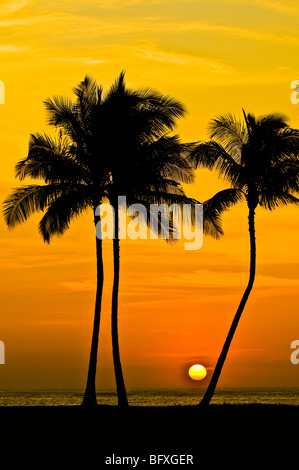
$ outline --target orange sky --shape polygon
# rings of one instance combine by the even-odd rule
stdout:
[[[72,87],[87,74],[93,75],[107,89],[122,69],[126,69],[126,80],[130,87],[151,86],[182,101],[188,109],[188,116],[179,122],[177,131],[185,141],[205,139],[208,119],[228,111],[240,116],[242,107],[258,115],[278,111],[288,115],[292,126],[299,126],[299,107],[290,102],[290,82],[299,78],[298,61],[298,30],[299,8],[296,1],[198,0],[105,0],[101,2],[94,0],[4,0],[0,7],[0,78],[6,86],[6,104],[0,106],[0,145],[1,151],[0,194],[2,202],[13,187],[19,184],[14,178],[14,164],[26,155],[29,133],[48,130],[42,100],[56,94],[71,96]],[[239,205],[223,216],[225,236],[220,242],[206,237],[202,250],[185,252],[181,243],[171,246],[160,240],[122,241],[119,319],[120,348],[126,385],[130,388],[204,386],[208,378],[201,384],[190,382],[187,377],[188,366],[198,362],[213,368],[247,281],[249,254],[246,207]],[[38,215],[10,233],[0,220],[1,243],[0,290],[1,301],[0,336],[6,347],[6,366],[0,365],[0,389],[84,388],[86,380],[95,294],[95,245],[92,213],[74,224],[62,238],[55,239],[50,246],[45,245],[37,232]],[[298,209],[289,207],[271,213],[257,209],[257,275],[254,289],[244,312],[220,380],[219,386],[299,386],[299,367],[290,363],[290,343],[298,338],[299,266],[298,233],[299,226]],[[114,387],[110,334],[111,260],[111,243],[107,240],[104,244],[106,271],[97,389]],[[199,171],[194,185],[186,187],[187,194],[203,200],[226,186],[208,171]]]

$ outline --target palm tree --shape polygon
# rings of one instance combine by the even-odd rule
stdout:
[[[110,177],[110,181],[107,187],[107,195],[115,213],[115,236],[113,240],[114,277],[113,283],[111,325],[113,359],[119,406],[128,406],[128,403],[120,358],[118,334],[118,302],[120,267],[120,254],[118,210],[118,196],[125,195],[127,204],[141,203],[148,208],[157,198],[162,199],[178,197],[184,198],[183,192],[179,185],[180,181],[189,182],[192,177],[192,169],[186,158],[182,153],[186,147],[179,141],[177,136],[169,137],[166,133],[172,130],[177,118],[184,114],[184,108],[180,102],[149,89],[134,91],[126,88],[124,80],[124,73],[121,73],[106,97],[104,108],[105,119],[103,132],[110,146],[109,151],[110,160],[107,166]]]
[[[168,133],[173,130],[177,119],[185,114],[184,106],[180,102],[151,89],[139,90],[137,93],[125,87],[124,76],[123,72],[111,89],[106,99],[106,103],[111,117],[106,115],[105,126],[105,134],[108,135],[115,126],[115,117],[117,113],[117,125],[121,131],[118,135],[118,139],[114,146],[109,164],[110,182],[107,187],[107,195],[115,213],[115,226],[113,243],[114,277],[112,297],[112,305],[111,326],[113,358],[119,406],[128,406],[128,403],[119,352],[118,327],[118,302],[120,267],[120,253],[118,209],[117,200],[119,195],[126,195],[126,202],[128,206],[135,203],[142,204],[149,213],[151,204],[182,204],[187,203],[194,206],[198,201],[188,198],[181,187],[181,183],[190,183],[193,179],[193,171],[187,158],[192,144],[183,144],[177,135],[170,136]],[[205,202],[204,232],[217,238],[222,235],[220,216],[223,209],[221,202],[216,199]],[[176,228],[170,225],[170,236]]]
[[[244,121],[239,121],[233,116],[229,114],[220,116],[210,122],[209,129],[210,141],[199,143],[189,155],[195,166],[215,169],[221,177],[231,185],[230,192],[235,199],[232,203],[245,199],[248,209],[248,220],[250,247],[250,266],[248,283],[230,328],[209,384],[200,405],[205,406],[209,404],[212,398],[234,335],[254,283],[256,267],[255,211],[258,206],[271,210],[289,203],[298,204],[299,200],[294,194],[298,189],[298,171],[299,131],[289,127],[285,116],[278,114],[270,114],[258,118],[243,111]]]
[[[138,93],[126,88],[123,72],[115,83],[106,99],[107,104],[111,118],[111,124],[106,115],[105,128],[105,134],[109,135],[115,123],[115,116],[117,111],[118,128],[122,130],[118,135],[118,140],[114,145],[109,165],[110,181],[106,190],[110,203],[114,207],[115,217],[115,226],[113,243],[114,277],[112,299],[112,307],[111,326],[114,366],[119,406],[128,406],[128,403],[119,352],[118,329],[118,302],[120,267],[119,225],[117,199],[118,195],[126,195],[126,201],[128,206],[135,203],[142,204],[149,213],[151,204],[189,204],[193,206],[199,202],[187,197],[182,188],[181,183],[191,183],[193,179],[193,173],[188,157],[193,144],[189,143],[183,144],[177,135],[170,136],[169,132],[173,130],[177,119],[185,114],[184,106],[180,102],[151,89],[139,90]],[[217,239],[223,235],[221,224],[221,214],[236,202],[236,196],[228,189],[219,193],[204,203],[204,218],[203,227],[204,233]],[[170,223],[170,238],[176,229],[175,225]],[[158,231],[161,226],[161,220],[159,220]]]
[[[71,221],[90,209],[95,213],[95,209],[105,196],[105,187],[108,178],[103,168],[102,161],[98,156],[93,138],[92,127],[95,111],[100,105],[102,101],[102,91],[91,78],[86,77],[74,90],[77,97],[76,103],[66,99],[55,97],[53,101],[49,100],[45,102],[47,108],[50,112],[49,123],[61,128],[56,139],[46,134],[32,134],[29,141],[28,155],[16,165],[16,176],[21,180],[27,177],[34,179],[41,180],[42,184],[32,184],[17,188],[12,193],[4,202],[4,217],[9,228],[26,221],[31,214],[41,211],[45,212],[39,223],[39,231],[45,242],[49,243],[54,235],[62,235],[69,227]],[[102,242],[101,238],[96,238],[97,275],[95,311],[89,365],[87,382],[83,405],[96,405],[95,383],[101,306],[104,276],[102,254]],[[94,215],[94,222],[96,226],[100,216]]]
[[[177,118],[184,115],[185,110],[180,102],[149,89],[134,91],[125,88],[123,71],[105,96],[94,79],[87,77],[74,88],[76,101],[57,96],[44,102],[49,115],[49,124],[58,129],[58,137],[54,138],[46,134],[35,134],[30,137],[28,155],[16,165],[16,175],[21,181],[26,177],[41,180],[43,184],[32,184],[15,189],[4,203],[4,215],[7,225],[11,228],[24,221],[35,212],[46,212],[39,223],[39,230],[45,242],[50,243],[54,235],[62,235],[68,228],[72,220],[92,208],[94,215],[94,223],[98,230],[100,217],[96,209],[101,202],[109,201],[117,209],[117,195],[126,195],[128,204],[139,202],[149,209],[151,203],[198,203],[186,197],[179,183],[192,181],[192,170],[186,156],[191,144],[182,144],[177,136],[170,137],[167,133],[173,129]],[[101,236],[96,236],[97,277],[95,310],[88,373],[83,405],[96,405],[96,390],[95,386],[102,297],[104,277]],[[113,242],[114,266],[111,325],[114,364],[119,405],[127,406],[127,400],[119,352],[118,330],[119,249],[118,220],[116,216],[115,237]],[[217,238],[222,235],[220,216],[234,198],[226,194],[225,198],[217,196],[204,203],[204,232]]]
[[[124,85],[124,74],[123,72],[104,98],[101,89],[92,78],[86,77],[74,90],[77,100],[73,101],[60,97],[46,100],[45,104],[49,114],[49,123],[59,129],[57,140],[48,135],[37,134],[30,137],[28,155],[16,165],[16,175],[21,181],[26,177],[42,180],[44,184],[36,185],[28,185],[14,190],[4,203],[4,214],[7,225],[11,228],[27,219],[33,212],[46,211],[39,224],[39,230],[45,242],[49,243],[54,235],[62,235],[69,226],[71,221],[85,211],[91,208],[94,213],[94,223],[98,227],[99,218],[95,210],[100,203],[107,199],[114,203],[116,194],[124,194],[130,189],[131,199],[135,200],[130,186],[122,183],[128,171],[128,158],[133,154],[131,158],[131,168],[138,163],[138,145],[151,140],[161,134],[163,129],[172,127],[176,118],[183,110],[178,102],[150,90],[135,92],[126,89]],[[97,285],[94,322],[87,381],[83,405],[96,405],[95,382],[104,273],[103,268],[101,237],[96,237],[97,273]],[[124,404],[126,400],[119,355],[117,326],[118,260],[117,253],[118,249],[116,241],[114,245],[115,273],[112,304],[112,322],[113,356],[120,404]],[[186,171],[191,171],[190,165],[185,162]],[[136,183],[131,179],[129,184]]]
[[[74,90],[76,97],[75,102],[61,97],[46,100],[45,104],[49,115],[49,123],[59,130],[57,139],[43,133],[30,136],[28,155],[16,165],[16,175],[21,181],[26,177],[41,180],[42,184],[32,184],[15,189],[4,203],[4,215],[7,225],[11,228],[24,221],[35,212],[46,212],[39,223],[39,230],[45,242],[50,243],[54,235],[63,235],[73,219],[92,208],[97,229],[100,218],[96,209],[101,202],[109,200],[116,209],[117,195],[127,195],[127,203],[142,202],[148,207],[150,203],[164,201],[183,203],[187,200],[178,182],[192,179],[192,171],[184,155],[188,146],[181,144],[177,136],[169,137],[165,133],[173,128],[176,119],[185,113],[181,103],[148,89],[136,92],[126,89],[123,72],[104,98],[101,89],[93,79],[86,77]],[[96,405],[96,392],[95,385],[104,272],[102,254],[102,241],[100,235],[96,240],[97,276],[95,310],[87,381],[83,405]],[[119,403],[126,406],[127,401],[119,353],[117,318],[119,275],[119,236],[113,241],[114,259],[114,280],[112,300],[112,327],[113,355]],[[206,204],[205,230],[216,238],[221,232],[218,204],[210,201]]]

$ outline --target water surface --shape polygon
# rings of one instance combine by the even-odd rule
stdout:
[[[216,391],[211,403],[214,404],[276,404],[299,405],[299,388],[224,388]],[[69,406],[80,405],[82,402],[84,390],[66,390],[52,391],[0,391],[0,406]],[[133,406],[159,406],[194,405],[198,404],[203,394],[203,390],[199,389],[162,389],[158,390],[134,390],[128,391],[128,396],[129,404]],[[109,405],[117,405],[117,394],[113,391],[98,391],[97,396],[98,404]]]

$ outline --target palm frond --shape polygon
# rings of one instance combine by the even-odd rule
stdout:
[[[125,81],[125,72],[126,71],[122,70],[119,75],[114,82],[110,88],[105,98],[106,99],[110,99],[108,98],[117,94],[122,94],[124,93],[126,88]]]
[[[74,143],[81,145],[84,141],[84,128],[78,112],[78,106],[70,100],[63,97],[58,96],[54,96],[53,99],[48,98],[44,102],[44,104],[48,113],[48,123],[58,128],[61,128],[64,134],[71,138]]]
[[[74,191],[72,192],[63,194],[52,202],[47,209],[39,224],[39,231],[45,242],[50,243],[51,238],[55,235],[58,236],[63,234],[69,227],[71,220],[79,216],[93,206],[91,199],[83,192]]]
[[[158,136],[168,131],[172,131],[176,125],[177,119],[186,116],[186,109],[182,102],[176,99],[166,95],[164,95],[153,89],[149,88],[147,89],[139,90],[139,95],[141,99],[141,111],[143,112],[148,111],[148,114],[152,113],[152,121],[149,117],[149,122],[152,122],[153,130],[156,128],[156,132],[159,131]]]
[[[152,143],[141,148],[145,158],[143,159],[141,171],[147,178],[152,170],[155,174],[154,178],[157,178],[158,174],[165,179],[170,179],[185,183],[192,183],[194,179],[194,173],[190,161],[187,157],[188,145],[182,143],[177,135],[171,136],[164,135]]]
[[[220,176],[233,185],[241,186],[243,182],[243,169],[241,165],[235,161],[235,160],[218,142],[211,140],[211,141],[200,143],[194,147],[194,149],[190,152],[189,157],[190,161],[197,167],[202,167],[216,170]]]
[[[85,102],[89,106],[93,106],[97,104],[101,101],[102,92],[102,88],[98,85],[96,80],[91,77],[86,75],[84,79],[76,86],[72,89],[77,98],[80,103]]]
[[[4,206],[3,213],[5,221],[8,227],[12,228],[17,224],[26,221],[30,215],[36,212],[44,210],[46,206],[58,196],[62,189],[51,185],[27,185],[19,188],[15,188],[11,194],[3,203]]]
[[[118,109],[118,120],[123,116],[123,122],[129,118],[131,133],[134,128],[136,137],[136,130],[148,139],[152,134],[156,139],[168,131],[173,129],[178,118],[184,116],[186,111],[184,105],[179,101],[168,96],[163,95],[157,91],[149,88],[134,91],[126,87],[124,79],[124,72],[122,72],[110,89],[105,98],[103,107],[112,109],[116,106]]]
[[[79,164],[76,159],[76,149],[71,146],[68,138],[59,133],[57,140],[46,134],[37,134],[30,135],[28,156],[16,164],[15,171],[16,177],[22,180],[26,177],[43,180],[47,183],[60,182],[78,183],[84,180],[88,182],[89,178],[88,169]]]
[[[215,139],[225,150],[228,153],[234,158],[236,162],[240,163],[242,146],[246,143],[248,137],[246,129],[242,122],[237,120],[236,117],[228,113],[229,114],[221,115],[211,121],[208,127],[209,134],[211,139]]]
[[[269,192],[267,195],[261,194],[259,204],[264,208],[269,210],[273,210],[280,207],[284,206],[288,204],[294,204],[298,205],[299,204],[299,200],[296,196],[291,193],[286,192],[282,191],[281,192],[275,191],[276,192],[271,195]]]
[[[218,192],[211,198],[207,200],[203,203],[204,227],[204,232],[209,235],[215,238],[218,238],[223,235],[221,220],[222,213],[228,210],[234,205],[244,199],[244,193],[238,189],[234,188],[229,188]]]
[[[262,116],[260,116],[256,121],[258,126],[262,127],[263,129],[267,129],[271,132],[276,131],[287,128],[288,127],[287,120],[288,122],[288,118],[285,114],[279,113],[272,113]]]

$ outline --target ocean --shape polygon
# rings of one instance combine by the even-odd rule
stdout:
[[[211,403],[216,404],[272,404],[299,405],[299,388],[225,388],[217,390]],[[66,390],[52,391],[0,391],[0,406],[73,406],[80,405],[82,402],[84,391],[78,390]],[[203,394],[203,389],[160,389],[158,390],[134,390],[128,391],[128,400],[130,405],[135,406],[173,406],[194,405],[198,404]],[[98,391],[97,396],[98,404],[107,405],[117,405],[117,396],[115,392],[111,391]]]

